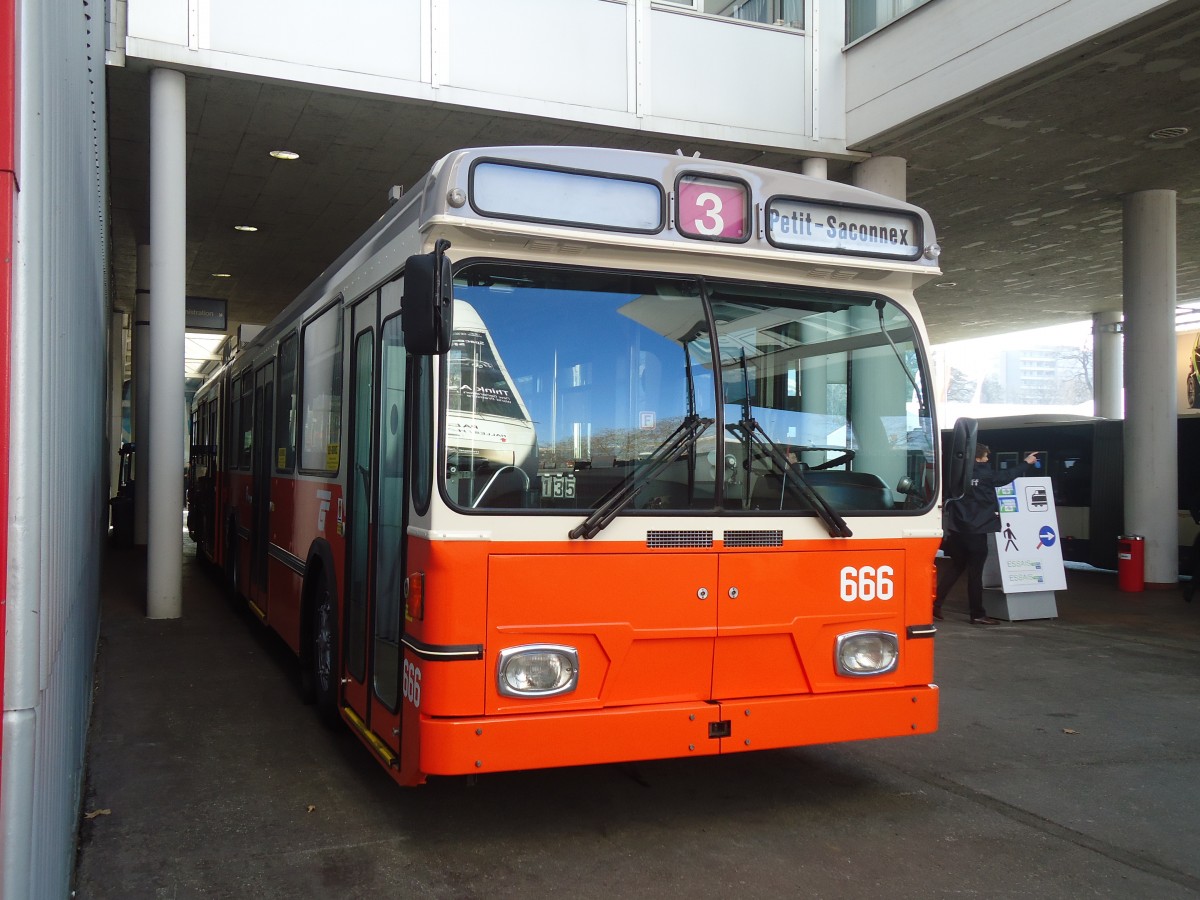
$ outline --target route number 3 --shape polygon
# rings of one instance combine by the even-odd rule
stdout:
[[[846,602],[880,600],[890,600],[894,597],[893,570],[890,566],[873,567],[869,566],[861,567],[843,567],[840,573],[840,598]]]
[[[686,237],[740,240],[747,238],[748,188],[742,183],[696,175],[682,175],[678,187],[677,229]]]
[[[402,691],[404,699],[412,703],[414,707],[419,707],[421,692],[421,670],[407,660],[404,659],[402,669]]]
[[[724,205],[721,197],[712,191],[706,191],[699,194],[695,199],[696,206],[704,210],[703,218],[696,218],[693,223],[695,231],[707,236],[718,236],[723,234],[725,229],[725,222],[721,215]]]

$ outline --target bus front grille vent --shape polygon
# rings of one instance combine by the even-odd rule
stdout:
[[[646,544],[649,549],[677,548],[711,548],[713,544],[713,532],[709,530],[652,530],[647,532]]]
[[[783,545],[783,539],[782,530],[739,530],[737,531],[725,531],[723,537],[725,547],[779,547]]]

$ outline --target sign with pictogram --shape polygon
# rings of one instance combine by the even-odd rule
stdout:
[[[994,536],[995,542],[996,570],[990,579],[985,569],[985,585],[998,587],[1007,593],[1064,590],[1066,583],[1061,548],[1057,538],[1058,528],[1051,481],[1048,477],[1023,477],[996,489],[1000,512],[1001,531]]]

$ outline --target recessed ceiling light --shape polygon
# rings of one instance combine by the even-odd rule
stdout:
[[[269,152],[269,156],[282,160],[295,160],[299,158],[299,154],[293,151],[280,149],[278,150],[273,150]]]
[[[232,277],[230,273],[212,273],[210,277],[219,278],[228,278]]]
[[[1150,140],[1171,140],[1183,137],[1191,130],[1187,127],[1179,126],[1173,127],[1164,127],[1151,132],[1148,136]]]
[[[235,225],[233,229],[244,232],[255,232],[259,229],[255,226],[249,225]]]
[[[936,282],[934,287],[943,288],[952,288],[957,286],[957,282],[952,281]]]

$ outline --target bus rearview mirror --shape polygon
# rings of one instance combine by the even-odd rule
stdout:
[[[450,261],[445,253],[451,244],[446,240],[438,240],[432,253],[410,256],[406,262],[404,273],[404,290],[401,308],[402,327],[405,337],[405,346],[408,352],[417,355],[438,355],[449,351],[453,329],[453,280]]]
[[[949,468],[944,499],[959,499],[965,494],[969,486],[975,460],[978,424],[975,419],[963,417],[956,420],[952,434],[949,456]]]

